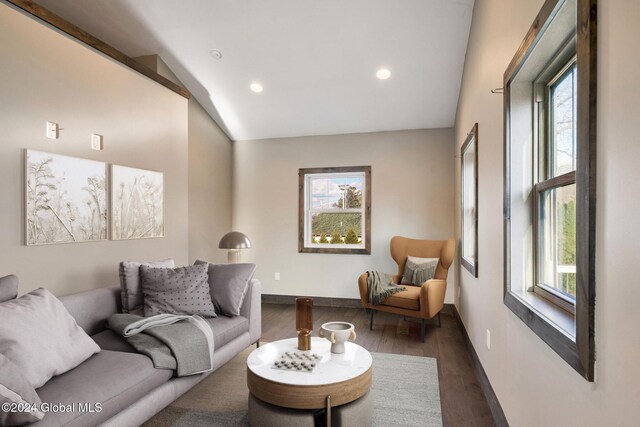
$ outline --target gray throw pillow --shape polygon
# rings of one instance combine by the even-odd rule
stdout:
[[[62,374],[79,365],[94,354],[100,351],[99,347],[78,325],[61,302],[47,290],[40,288],[13,300],[0,303],[0,353],[11,360],[34,388],[39,388],[54,376]]]
[[[251,263],[219,264],[212,264],[205,261],[196,260],[195,265],[208,265],[209,285],[212,299],[215,305],[217,312],[230,316],[236,316],[240,315],[240,310],[248,290],[250,282],[256,269],[256,265]]]
[[[43,419],[45,414],[41,410],[41,401],[34,388],[22,374],[17,366],[0,353],[0,408],[0,426],[19,426],[33,423]],[[6,405],[9,405],[8,411]]]
[[[205,317],[217,317],[209,292],[207,266],[198,265],[175,268],[160,268],[143,265],[140,268],[142,283],[142,289],[144,297],[144,316],[148,317],[164,313],[190,315],[199,314]]]
[[[143,265],[156,267],[175,268],[175,263],[173,259],[166,259],[161,261],[149,262],[142,262],[124,261],[120,263],[119,270],[121,289],[121,293],[122,309],[123,313],[127,313],[139,315],[143,315],[143,296],[140,279],[140,266]]]
[[[406,262],[404,272],[402,277],[401,284],[413,285],[418,286],[434,277],[436,268],[440,259],[436,258],[421,258],[409,256]]]
[[[0,278],[0,303],[13,299],[17,298],[18,282],[18,277],[14,275],[9,275]]]

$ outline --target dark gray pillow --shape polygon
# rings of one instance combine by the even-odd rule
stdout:
[[[30,424],[42,420],[45,414],[40,409],[42,403],[34,388],[29,382],[21,373],[19,368],[6,357],[0,354],[0,408],[0,426],[16,426]],[[10,405],[9,410],[5,410],[5,405]]]
[[[210,295],[208,281],[207,266],[198,265],[175,268],[161,268],[142,265],[140,269],[143,295],[144,299],[144,316],[147,317],[165,313],[190,315],[199,314],[205,317],[217,317]]]
[[[406,262],[401,284],[420,286],[420,285],[428,280],[433,279],[439,260],[438,258],[421,258],[409,256]]]
[[[240,310],[249,287],[250,282],[256,269],[256,265],[251,263],[219,264],[212,264],[205,261],[197,260],[195,265],[208,265],[209,285],[212,299],[215,305],[217,312],[230,316],[236,316],[240,315]]]
[[[13,299],[17,298],[18,282],[18,277],[14,275],[9,275],[0,278],[0,303]]]
[[[158,267],[175,268],[175,263],[173,259],[166,259],[161,261],[149,262],[142,262],[124,261],[119,264],[119,272],[121,288],[121,293],[122,309],[123,313],[127,313],[139,315],[143,315],[144,311],[143,306],[143,295],[140,280],[140,266],[143,265]]]

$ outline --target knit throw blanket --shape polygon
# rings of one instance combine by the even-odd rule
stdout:
[[[210,371],[213,367],[214,336],[210,326],[203,318],[197,315],[190,316],[184,315],[162,314],[146,318],[131,314],[118,313],[110,316],[107,323],[108,328],[121,336],[140,353],[144,354],[151,358],[156,369],[170,369],[175,370],[177,376],[185,376]]]
[[[379,305],[388,297],[398,292],[406,290],[406,288],[393,283],[393,279],[392,275],[376,271],[367,271],[368,299],[370,304],[375,305]]]

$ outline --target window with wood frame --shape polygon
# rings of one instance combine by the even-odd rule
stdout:
[[[597,0],[546,0],[504,75],[504,304],[577,372],[589,381],[594,380],[595,346],[595,233],[596,159],[596,44]]]
[[[371,166],[340,167],[299,169],[299,252],[319,253],[370,254],[371,231],[370,220],[371,198]]]

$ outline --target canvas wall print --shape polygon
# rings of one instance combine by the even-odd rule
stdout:
[[[163,173],[121,166],[113,165],[111,170],[112,192],[111,204],[112,210],[112,240],[118,240],[164,237],[164,198]]]
[[[30,150],[26,150],[25,182],[26,217],[25,221],[26,233],[26,245],[32,245],[96,241],[107,239],[106,172],[106,163]]]

